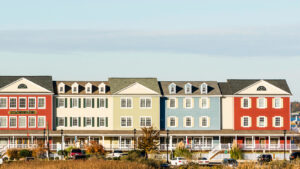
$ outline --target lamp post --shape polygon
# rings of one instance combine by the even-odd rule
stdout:
[[[46,145],[46,138],[45,133],[46,135],[46,130],[45,127],[43,132],[44,136],[44,145]]]
[[[286,160],[286,153],[285,155],[286,147],[286,130],[282,131],[284,132],[284,160]]]
[[[63,129],[61,129],[61,139],[62,137],[61,147],[62,153],[63,151],[63,142],[64,144],[63,137]]]
[[[167,131],[167,140],[166,138],[167,144],[167,163],[169,163],[169,159],[168,161],[169,157],[168,154],[169,140],[169,130],[167,129],[166,133]]]
[[[136,131],[135,127],[133,131],[134,133],[134,150],[136,150]]]

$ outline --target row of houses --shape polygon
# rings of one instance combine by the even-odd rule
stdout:
[[[226,82],[208,81],[159,81],[155,78],[110,78],[106,81],[53,81],[51,76],[0,76],[0,144],[3,149],[13,147],[32,147],[45,140],[49,140],[52,150],[76,144],[82,146],[92,140],[99,142],[107,149],[132,149],[136,140],[141,134],[140,128],[152,126],[160,131],[160,149],[165,150],[168,143],[171,149],[175,148],[177,143],[183,142],[193,150],[206,150],[211,151],[227,149],[236,141],[243,150],[280,150],[284,148],[293,149],[299,149],[294,142],[296,134],[290,130],[290,99],[291,93],[286,80],[277,79],[273,80],[250,79],[231,79]],[[171,139],[166,139],[167,131]]]

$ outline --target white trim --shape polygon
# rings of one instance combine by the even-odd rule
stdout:
[[[27,117],[25,116],[17,116],[19,117],[18,122],[18,127],[21,128],[26,128],[27,126]],[[25,126],[20,126],[20,118],[25,118]]]
[[[55,127],[65,127],[65,119],[66,117],[56,117],[57,119],[57,126]],[[63,125],[58,125],[60,124],[59,121],[60,118],[63,119]],[[67,118],[68,118],[69,117],[67,117]]]
[[[168,127],[173,127],[171,128],[176,127],[177,127],[176,120],[177,117],[175,116],[169,116],[168,119],[169,117],[169,122]],[[173,126],[171,126],[171,118],[174,118],[175,122],[175,125]]]
[[[6,99],[6,107],[1,108],[0,106],[0,109],[8,109],[8,97],[0,97],[0,99],[4,99],[2,98]]]
[[[27,101],[28,99],[28,109],[36,109],[37,105],[36,106],[37,100],[36,102],[36,97],[28,97]],[[30,99],[34,99],[34,107],[30,107],[29,100]]]
[[[159,93],[141,84],[137,82],[136,82],[132,84],[122,89],[121,89],[113,94],[117,94],[116,95],[119,93],[137,84],[138,84],[142,86],[143,86],[148,89],[152,92],[156,94],[150,94],[153,95],[159,94]],[[121,93],[120,95],[122,95]]]
[[[79,117],[74,117],[72,117],[72,127],[79,127]],[[76,118],[77,120],[77,125],[74,125],[74,119]],[[80,118],[80,120],[81,120],[81,119]]]
[[[208,116],[200,116],[199,119],[199,126],[202,127],[208,128],[209,126],[209,122],[210,124],[209,120],[210,120]],[[203,118],[206,118],[207,122],[207,125],[205,126],[203,126]]]
[[[168,107],[170,109],[176,109],[177,107],[177,98],[176,97],[172,97],[167,99],[169,100],[168,103],[169,104]],[[171,99],[174,99],[175,100],[175,104],[174,107],[171,107]]]
[[[91,94],[93,91],[92,92],[93,88],[92,90],[92,85],[89,81],[85,86],[85,91],[86,93]],[[90,90],[91,91],[88,91],[88,87]]]
[[[9,127],[10,128],[17,128],[18,124],[17,116],[9,116],[9,125],[8,123]],[[11,126],[10,124],[11,118],[15,118],[16,122],[16,126]]]
[[[18,105],[18,98],[16,97],[9,97],[9,103],[8,102],[9,106],[9,109],[17,109]],[[16,101],[16,107],[10,107],[10,104],[11,100],[10,99],[15,99]]]
[[[65,84],[62,82],[60,82],[58,86],[58,93],[65,93]],[[62,86],[63,90],[63,91],[60,90]]]
[[[192,128],[193,126],[193,117],[191,116],[184,116],[183,120],[184,118],[184,122],[185,124],[182,125],[186,128]],[[190,118],[191,122],[191,126],[186,126],[186,123],[187,118]]]
[[[140,97],[139,102],[140,106],[139,104],[140,109],[152,109],[152,97]],[[145,99],[145,103],[145,107],[141,107],[142,98],[143,99]],[[146,104],[147,106],[146,102],[147,104],[147,99],[150,99],[150,107],[147,107]]]
[[[120,116],[120,127],[123,128],[128,128],[133,127],[133,117],[131,116]],[[131,126],[127,126],[127,119],[128,117],[131,118]],[[122,126],[122,118],[126,118],[126,126]]]
[[[102,83],[98,85],[98,89],[99,93],[105,94],[106,92],[106,86],[102,81]],[[101,92],[100,88],[101,90],[102,87],[104,87],[104,91],[102,92]]]
[[[28,102],[27,97],[18,97],[20,98],[18,99],[19,103],[18,108],[21,109],[27,109],[27,100]],[[21,108],[20,105],[21,101],[20,103],[20,99],[24,99],[25,98],[25,108]]]
[[[252,127],[252,118],[249,116],[242,116],[241,119],[241,127],[247,128]],[[244,125],[244,121],[245,119],[243,118],[248,118],[248,126],[246,126]]]
[[[251,101],[253,100],[249,97],[242,97],[241,100],[241,108],[246,109],[250,109],[252,106],[251,107],[252,103]],[[248,99],[246,100],[248,100],[248,107],[244,107],[244,100]]]
[[[152,125],[152,116],[140,116],[139,121],[139,126],[142,127],[151,127]],[[151,120],[151,125],[149,126],[146,125],[147,123],[146,118],[150,118]],[[145,126],[141,126],[141,118],[145,118],[145,122]]]
[[[120,100],[120,109],[132,109],[133,107],[133,98],[131,97],[121,97]],[[122,99],[125,99],[126,101],[126,107],[122,107]],[[130,99],[131,101],[131,107],[127,107],[127,100]]]
[[[73,97],[69,99],[73,100],[72,101],[72,108],[79,108],[79,98],[77,97]],[[77,100],[77,106],[74,106],[74,100]],[[86,103],[85,102],[85,104],[86,104]]]
[[[36,116],[28,116],[27,120],[28,118],[28,128],[36,128],[37,124],[36,123],[37,123]],[[35,119],[35,126],[29,126],[30,122],[29,121],[30,118],[34,118]]]
[[[280,97],[274,97],[272,100],[272,105],[274,106],[271,106],[275,109],[282,109],[283,107],[283,102],[284,100]],[[280,107],[276,107],[276,99],[280,99]]]
[[[37,108],[40,109],[46,109],[46,97],[38,97],[38,103]],[[44,107],[39,107],[39,99],[44,99]]]
[[[77,82],[74,82],[71,86],[71,92],[74,93],[78,93],[79,91],[79,86]],[[74,88],[76,88],[76,91],[74,91]]]
[[[268,105],[268,101],[266,97],[258,97],[256,100],[257,104],[257,108],[260,109],[265,109],[269,106],[266,105]],[[260,107],[259,105],[259,101],[260,99],[264,99],[264,107]]]
[[[203,94],[207,94],[208,92],[208,86],[205,82],[201,84],[200,87],[200,93]],[[204,93],[203,90],[203,89],[205,89]]]
[[[0,128],[8,128],[9,124],[8,116],[0,116],[1,119],[2,117],[6,118],[6,126],[0,126]]]
[[[93,122],[92,118],[94,118],[90,116],[88,117],[82,117],[85,119],[84,124],[85,122],[85,126],[82,127],[92,127],[93,126]],[[87,118],[90,118],[91,124],[89,125],[87,125]],[[95,126],[95,125],[94,124],[94,126]]]
[[[46,126],[46,116],[38,116],[37,125],[38,128],[45,128]],[[44,126],[40,126],[38,125],[39,119],[39,117],[43,117],[44,119]]]
[[[185,99],[184,97],[184,106],[182,106],[186,109],[192,109],[193,107],[194,102],[193,104],[194,100],[194,99],[190,97],[186,97]],[[189,100],[191,101],[190,107],[187,107],[187,103],[186,105],[188,99]]]
[[[168,88],[169,92],[169,94],[176,94],[177,93],[176,88],[177,88],[175,83],[174,82],[170,84],[169,84]],[[174,91],[173,93],[171,89],[174,87],[175,87]]]
[[[267,123],[268,125],[268,118],[265,116],[258,116],[256,120],[257,124],[257,127],[262,128],[264,128],[268,126]],[[259,124],[260,122],[260,118],[263,117],[264,119],[264,126],[260,126]]]
[[[185,93],[186,94],[191,94],[192,92],[192,84],[190,83],[186,83],[184,87]],[[190,91],[188,93],[187,91],[188,87]]]
[[[274,116],[272,119],[272,126],[276,128],[284,127],[283,126],[283,117],[281,116]],[[276,118],[279,118],[280,121],[280,125],[278,126],[276,126]]]

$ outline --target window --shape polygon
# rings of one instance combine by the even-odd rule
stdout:
[[[208,84],[205,83],[201,84],[200,88],[201,90],[201,94],[207,94],[207,85]]]
[[[33,128],[36,127],[36,117],[32,116],[29,116],[28,119],[28,126],[29,128]]]
[[[185,120],[185,126],[188,127],[192,127],[192,118],[190,117],[186,117]]]
[[[40,128],[45,127],[45,116],[39,116],[38,119],[38,127]]]
[[[18,87],[18,89],[27,89],[27,85],[24,84],[20,84]]]
[[[258,108],[266,108],[266,99],[264,98],[258,98]]]
[[[77,87],[78,86],[73,86],[72,94],[73,93],[77,93],[78,92]]]
[[[186,103],[185,107],[188,108],[192,108],[192,98],[186,98],[185,101],[185,105]]]
[[[121,108],[132,108],[132,98],[121,98]]]
[[[242,98],[242,108],[250,108],[250,98]]]
[[[282,108],[282,99],[280,98],[275,98],[274,101],[274,108]]]
[[[170,101],[170,103],[169,107],[172,108],[176,108],[176,99],[175,98],[171,98]]]
[[[65,99],[63,98],[58,98],[58,107],[65,107]]]
[[[172,94],[176,94],[176,84],[173,83],[169,85],[169,93]]]
[[[91,88],[89,87],[87,87],[87,93],[90,93],[91,92]]]
[[[201,98],[201,107],[204,108],[208,108],[208,98]]]
[[[257,91],[266,91],[266,87],[264,86],[259,86],[257,89]]]
[[[17,98],[13,97],[12,99],[11,97],[9,103],[10,109],[16,109],[17,107]]]
[[[202,117],[201,120],[201,127],[208,127],[208,117]]]
[[[273,118],[274,122],[273,120],[273,126],[276,127],[282,127],[283,126],[282,123],[282,117],[278,116],[277,116]]]
[[[26,126],[26,116],[19,116],[19,128],[25,128]]]
[[[72,126],[78,126],[78,117],[73,117],[72,120]]]
[[[151,98],[141,98],[140,101],[140,107],[143,108],[151,108],[152,104],[151,105],[151,101],[152,103]]]
[[[65,118],[63,117],[57,117],[58,119],[57,118],[58,126],[65,126]]]
[[[1,117],[0,118],[0,128],[8,127],[7,126],[7,117],[5,116],[6,117],[3,116]]]
[[[99,93],[105,93],[106,91],[106,87],[104,83],[101,83],[98,88],[99,88]]]
[[[7,109],[7,98],[5,97],[1,97],[0,100],[0,109]]]
[[[242,127],[250,127],[251,125],[251,117],[245,116],[246,117],[242,117]]]
[[[121,117],[121,127],[132,127],[132,117]]]
[[[140,127],[149,127],[153,124],[152,123],[151,121],[152,121],[151,118],[152,117],[141,117],[140,120]]]
[[[104,108],[105,106],[105,98],[100,98],[99,102],[100,100],[99,106],[100,108]]]
[[[170,125],[168,126],[173,127],[177,126],[176,125],[176,118],[174,117],[170,117]]]
[[[13,116],[10,116],[9,119],[9,124],[10,128],[16,128],[17,126],[17,117]]]
[[[192,85],[189,83],[188,82],[185,86],[185,93],[187,94],[191,94],[192,92]]]
[[[26,109],[26,98],[22,97],[22,99],[20,96],[19,101],[19,108],[22,109]]]
[[[266,117],[258,117],[258,127],[266,127]]]
[[[36,107],[36,98],[32,97],[29,97],[28,99],[28,103],[29,109],[35,109]]]
[[[46,107],[45,98],[43,97],[38,97],[38,108],[41,109],[45,109]]]
[[[99,126],[101,127],[105,127],[105,117],[100,117],[99,120]]]
[[[91,109],[92,105],[92,98],[87,98],[85,99],[86,103],[86,107],[88,108],[89,106]]]
[[[88,83],[85,85],[86,93],[92,93],[92,84],[91,83]]]
[[[73,107],[77,108],[78,106],[78,98],[72,98],[72,107]]]
[[[87,126],[91,127],[92,125],[92,118],[90,117],[86,117],[85,120],[86,126]]]
[[[60,93],[63,93],[64,91],[64,87],[61,86],[59,89]]]
[[[60,82],[58,86],[59,92],[60,93],[64,93],[65,91],[65,84],[61,82],[61,84]]]

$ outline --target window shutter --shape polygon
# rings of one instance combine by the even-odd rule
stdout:
[[[267,127],[268,123],[267,125],[268,120],[267,117],[263,117],[265,118],[264,125],[265,123],[264,127]]]
[[[101,126],[100,125],[100,119],[101,118],[97,117],[97,127]]]
[[[94,98],[92,98],[92,108],[94,108]]]
[[[167,127],[170,127],[170,117],[168,117],[167,120]]]
[[[246,117],[242,117],[241,120],[241,126],[244,127],[244,118]]]
[[[56,126],[58,126],[58,117],[56,117]]]
[[[175,120],[176,124],[175,126],[178,127],[178,117],[175,117],[176,122]]]
[[[94,117],[92,117],[92,127],[96,126],[94,124]]]
[[[58,106],[58,98],[56,98],[56,109]]]
[[[202,117],[199,117],[199,127],[202,127]]]
[[[101,99],[97,98],[97,108],[101,107],[100,106],[100,102],[99,104],[100,100]]]
[[[81,117],[78,117],[78,123],[79,125],[77,126],[81,127]]]
[[[199,108],[202,108],[202,98],[199,98]]]
[[[252,119],[253,118],[249,117],[248,118],[249,127],[252,127]]]
[[[81,98],[78,98],[78,107],[81,108]]]
[[[207,107],[209,110],[210,106],[210,98],[208,96],[207,101]]]
[[[72,117],[70,117],[70,127],[72,127]]]
[[[280,117],[280,123],[281,125],[279,126],[283,127],[284,126],[283,123],[283,117]]]
[[[67,127],[67,117],[65,117],[65,127]]]
[[[84,117],[83,120],[83,127],[86,127],[86,117]]]
[[[106,98],[105,101],[105,105],[107,109],[108,107],[108,99]]]
[[[184,117],[183,120],[183,127],[186,127],[186,117]]]
[[[210,117],[207,117],[207,126],[210,127]]]
[[[108,126],[108,117],[105,118],[105,124],[107,128]]]
[[[248,102],[249,108],[252,108],[252,99],[250,98],[248,98],[248,100],[249,104]]]
[[[65,98],[65,108],[67,108],[67,98]]]
[[[70,98],[70,108],[72,108],[72,98]]]
[[[83,108],[86,108],[86,99],[84,97],[83,102]]]
[[[284,106],[283,102],[283,98],[280,98],[281,104],[281,108],[285,107]]]
[[[194,127],[194,117],[191,117],[191,126]]]

